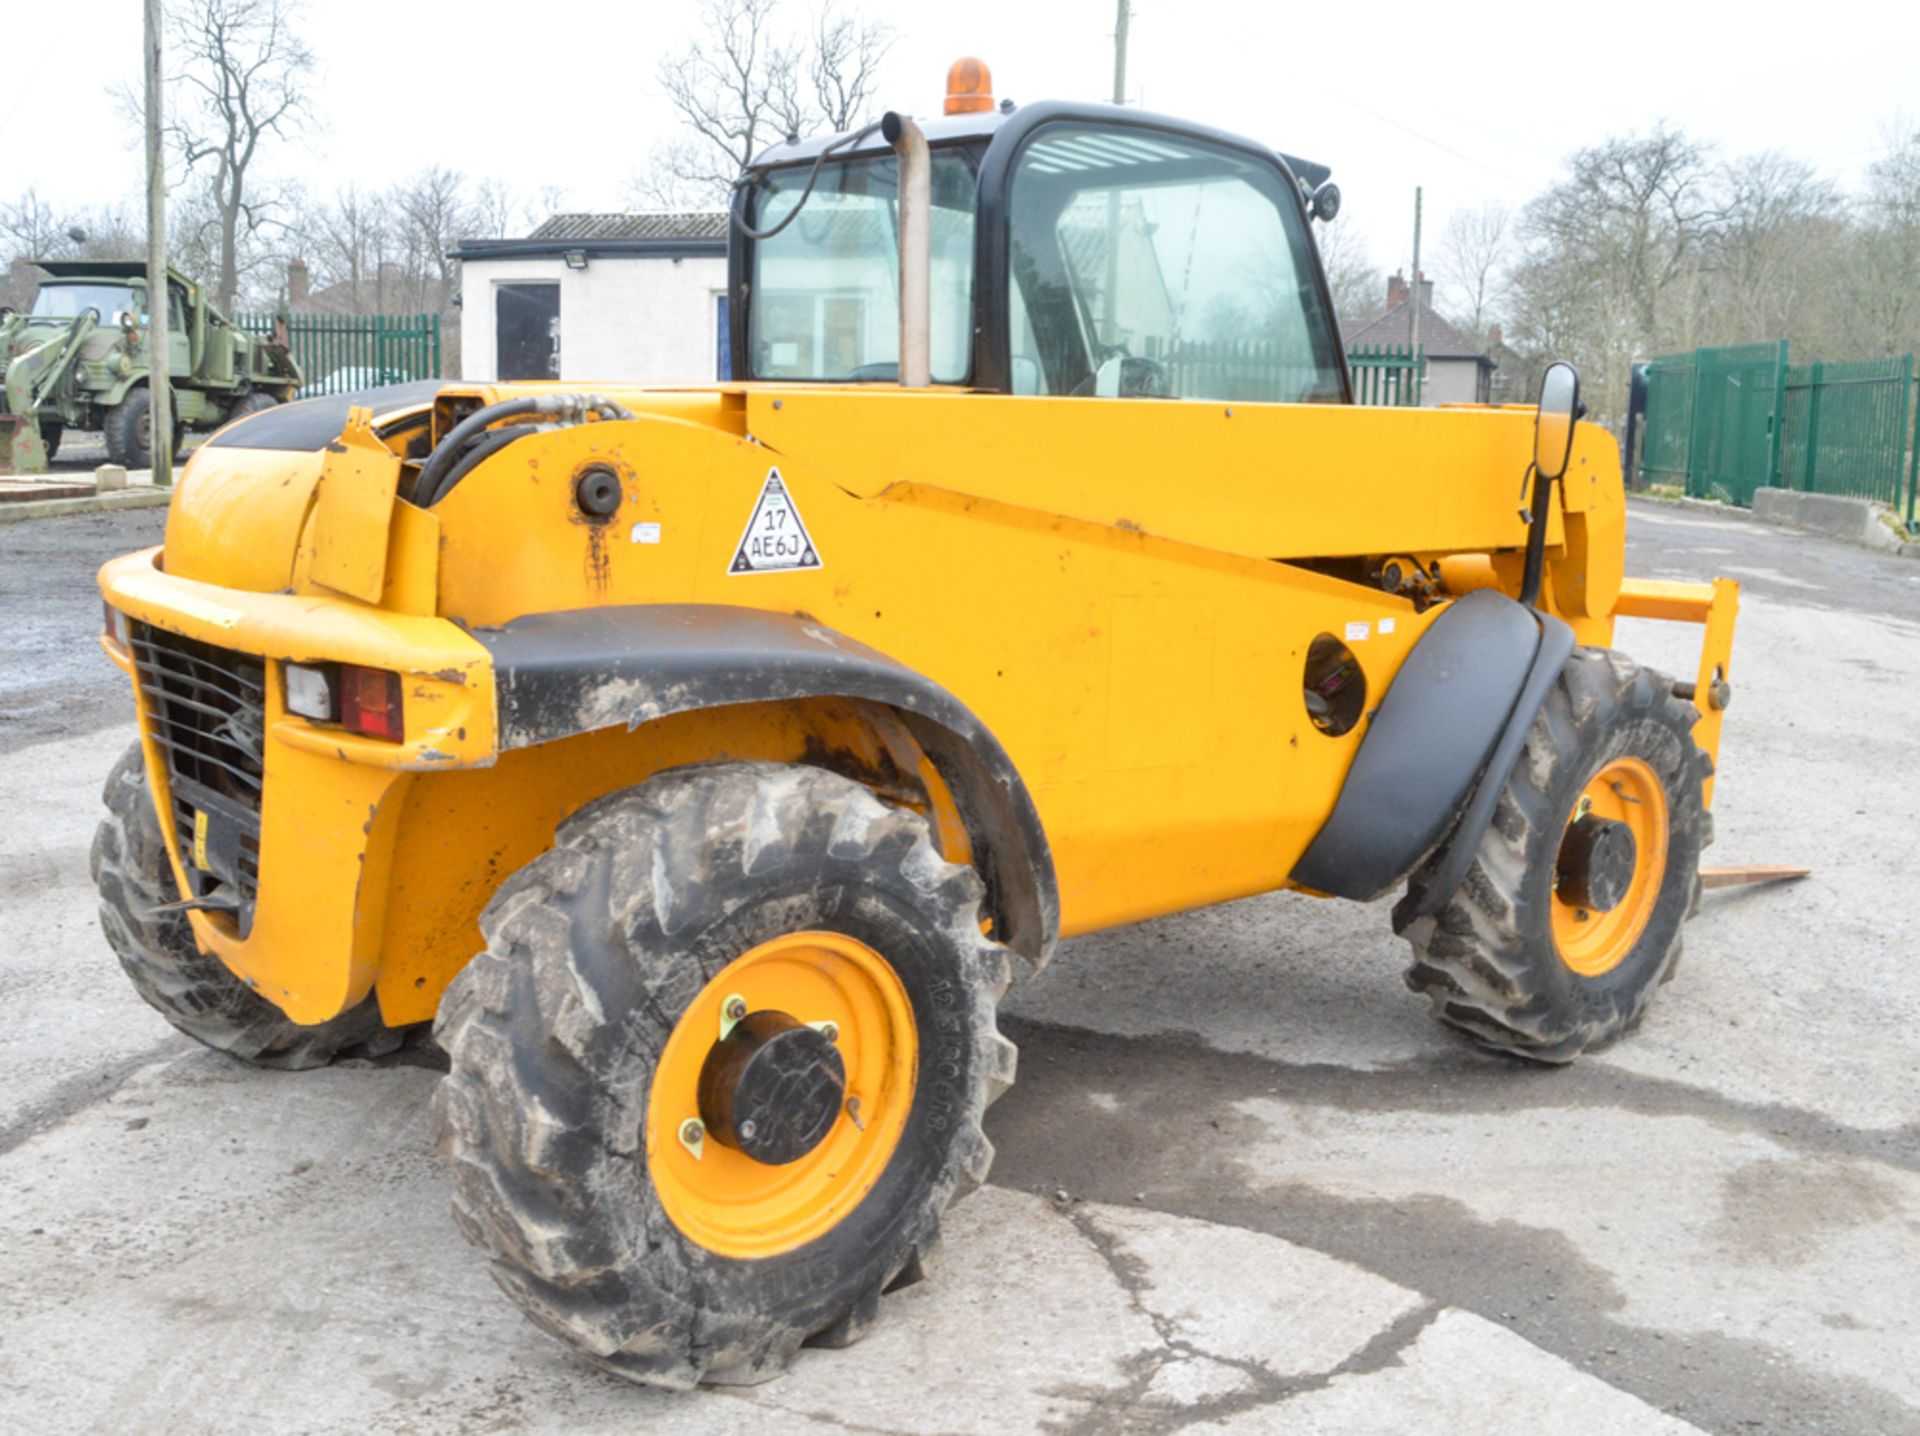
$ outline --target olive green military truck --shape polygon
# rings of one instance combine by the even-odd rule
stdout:
[[[103,432],[110,460],[137,469],[151,465],[150,377],[153,365],[145,265],[127,261],[37,261],[46,276],[29,313],[0,313],[0,473],[43,473],[67,429]],[[172,388],[175,439],[293,398],[303,378],[285,343],[247,333],[214,308],[196,283],[170,269],[168,280],[167,370]]]

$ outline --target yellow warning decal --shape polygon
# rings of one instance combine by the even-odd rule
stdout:
[[[206,847],[208,828],[208,814],[203,810],[194,810],[192,859],[195,866],[202,871],[210,871]]]

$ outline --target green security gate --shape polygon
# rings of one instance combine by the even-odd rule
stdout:
[[[1694,385],[1687,486],[1690,497],[1711,497],[1742,506],[1750,506],[1756,489],[1772,485],[1778,468],[1789,344],[1784,342],[1696,350],[1694,357]]]
[[[301,397],[343,393],[441,376],[440,317],[436,314],[373,315],[281,314],[248,313],[234,316],[239,327],[263,337],[272,335],[277,320],[287,323],[290,347],[303,376]]]
[[[1843,363],[1789,364],[1786,341],[1663,356],[1648,365],[1644,434],[1640,460],[1640,482],[1679,485],[1689,495],[1749,506],[1758,488],[1772,487],[1866,499],[1894,507],[1912,526],[1920,500],[1920,397],[1916,397],[1914,355]]]

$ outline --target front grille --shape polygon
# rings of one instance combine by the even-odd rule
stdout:
[[[150,717],[152,736],[164,755],[168,773],[174,826],[196,907],[232,914],[244,938],[250,928],[258,880],[265,723],[265,661],[135,622],[132,626],[132,646],[138,682]]]

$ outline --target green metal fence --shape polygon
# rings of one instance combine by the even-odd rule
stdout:
[[[1424,351],[1417,355],[1410,346],[1354,345],[1347,351],[1356,404],[1413,407],[1419,405],[1425,364]]]
[[[1913,355],[1898,358],[1789,367],[1786,379],[1786,410],[1778,482],[1781,487],[1868,499],[1897,506],[1907,496],[1911,467],[1907,452],[1911,433],[1909,422],[1914,371]]]
[[[291,349],[305,379],[300,393],[305,397],[348,392],[441,375],[440,317],[436,314],[378,315],[338,315],[246,313],[234,316],[238,326],[260,336],[272,335],[277,320],[287,323]]]
[[[1749,506],[1757,488],[1776,487],[1870,499],[1903,510],[1908,525],[1914,524],[1920,479],[1920,396],[1916,396],[1914,356],[1845,363],[1790,364],[1786,341],[1665,356],[1649,364],[1645,426],[1640,465],[1640,481],[1681,485],[1689,495]]]

